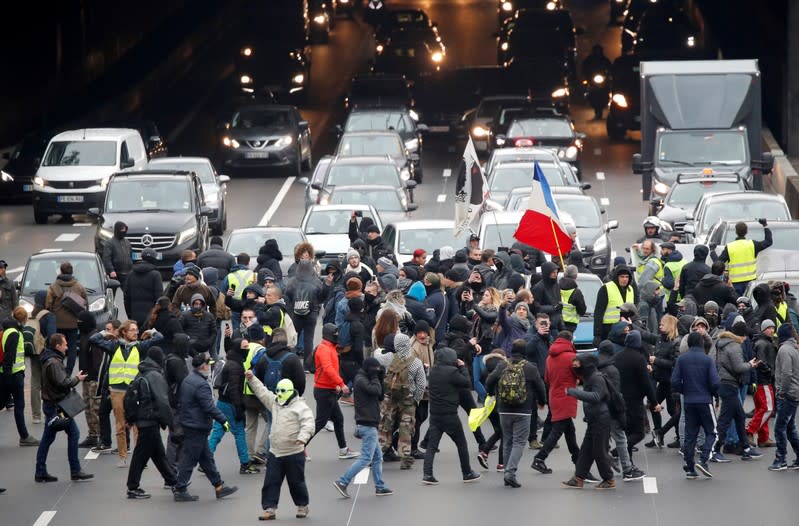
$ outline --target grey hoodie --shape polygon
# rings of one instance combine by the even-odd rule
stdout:
[[[797,343],[792,337],[784,342],[780,347],[777,354],[775,368],[775,388],[777,399],[784,398],[795,402],[799,400],[799,351],[797,348]]]

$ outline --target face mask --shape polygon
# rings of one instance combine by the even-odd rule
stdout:
[[[196,314],[197,313],[199,313],[204,309],[201,307],[192,306],[191,309],[192,312]]]
[[[482,289],[483,285],[481,282],[471,282],[470,285],[471,289],[475,291],[478,291]]]
[[[276,396],[277,400],[280,405],[284,405],[287,403],[294,393],[294,390],[285,390],[278,388],[276,391]]]

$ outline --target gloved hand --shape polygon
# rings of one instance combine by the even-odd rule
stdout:
[[[765,218],[759,218],[758,221],[763,227],[766,227],[767,225],[767,219]]]
[[[225,432],[230,432],[231,430],[230,425],[227,421],[222,425]]]

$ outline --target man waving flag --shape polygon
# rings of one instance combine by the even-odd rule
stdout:
[[[483,203],[487,186],[471,137],[470,137],[464,151],[462,161],[459,167],[458,176],[456,183],[454,236],[459,237],[464,231],[473,230],[480,209]]]
[[[528,202],[528,206],[514,235],[517,240],[562,259],[564,254],[568,254],[572,247],[572,240],[566,229],[559,218],[558,212],[547,179],[537,161],[534,166],[534,172],[531,195]]]

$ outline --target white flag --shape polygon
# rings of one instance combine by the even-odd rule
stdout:
[[[454,233],[454,237],[459,237],[464,231],[474,230],[477,217],[484,201],[487,184],[478,159],[471,137],[470,137],[464,151],[456,183]]]

